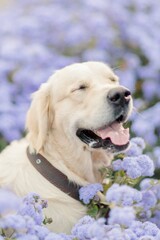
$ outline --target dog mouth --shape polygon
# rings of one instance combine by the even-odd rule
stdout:
[[[79,139],[90,147],[93,148],[102,148],[108,150],[112,152],[117,152],[125,150],[129,145],[129,139],[130,137],[129,130],[128,128],[124,128],[123,125],[124,121],[123,120],[124,117],[122,115],[119,117],[114,121],[110,124],[94,130],[86,129],[81,128],[77,130],[76,134],[79,138]]]

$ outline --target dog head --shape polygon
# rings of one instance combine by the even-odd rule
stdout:
[[[121,151],[128,147],[129,141],[129,136],[128,129],[124,129],[122,124],[126,122],[132,110],[132,99],[130,91],[119,84],[118,77],[113,72],[109,66],[99,62],[86,62],[71,65],[57,71],[54,75],[50,77],[47,83],[43,84],[39,90],[34,94],[32,103],[27,115],[27,125],[29,139],[33,147],[38,151],[46,144],[48,136],[63,138],[68,143],[86,147],[91,150],[102,148],[112,152]]]

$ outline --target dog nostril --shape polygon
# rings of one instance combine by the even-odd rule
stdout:
[[[131,92],[128,90],[126,90],[124,94],[124,97],[125,103],[129,103],[129,102],[131,98]]]
[[[124,94],[124,97],[127,98],[131,96],[131,92],[128,90],[126,90]]]
[[[131,94],[129,90],[124,88],[119,87],[117,88],[112,89],[108,92],[108,96],[107,97],[110,103],[115,104],[119,104],[117,105],[124,103],[128,103],[130,100]]]

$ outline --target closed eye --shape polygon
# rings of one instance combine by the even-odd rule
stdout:
[[[82,84],[80,85],[76,88],[71,91],[73,92],[81,90],[84,90],[89,87],[85,84]]]
[[[87,85],[83,84],[79,86],[78,90],[83,90],[87,88]]]

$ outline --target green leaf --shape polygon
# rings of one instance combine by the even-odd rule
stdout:
[[[107,178],[112,179],[113,177],[113,169],[110,167],[104,167],[100,169],[99,170],[103,179]]]
[[[126,156],[125,155],[124,153],[120,153],[114,156],[114,160],[112,161],[119,159],[123,160],[122,159]]]
[[[93,205],[93,204],[89,206],[88,209],[87,214],[91,216],[92,217],[96,218],[97,215],[99,211],[99,209],[97,205]]]

